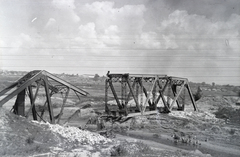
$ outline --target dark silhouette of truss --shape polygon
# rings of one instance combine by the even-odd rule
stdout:
[[[38,118],[42,119],[45,111],[44,108],[47,108],[49,115],[49,120],[45,120],[51,123],[59,123],[60,120],[63,113],[64,107],[68,98],[71,89],[77,96],[80,100],[80,96],[87,96],[88,94],[87,92],[75,86],[44,70],[36,70],[28,73],[24,76],[0,92],[0,108],[7,102],[11,99],[16,98],[15,104],[13,106],[13,111],[15,114],[27,117],[32,113],[33,119],[38,121]],[[65,94],[63,99],[63,103],[61,108],[60,113],[54,116],[53,109],[53,105],[51,100],[51,96],[57,93]],[[36,109],[35,102],[38,96],[40,97],[40,95],[45,97],[46,100],[43,106],[43,110],[39,113]],[[30,104],[31,104],[30,108],[26,113],[25,108],[25,96],[28,95],[30,100]],[[39,91],[44,88],[44,92],[40,93]]]
[[[192,93],[188,81],[188,79],[184,78],[175,77],[164,75],[153,75],[131,74],[111,74],[108,71],[105,87],[105,109],[108,114],[117,114],[124,115],[130,117],[129,112],[132,115],[140,115],[156,113],[158,112],[157,109],[163,112],[171,112],[175,106],[173,105],[177,104],[177,110],[184,110],[185,104],[185,90],[188,90],[188,95],[195,111],[198,110]],[[108,104],[108,99],[112,96],[116,102],[117,106],[113,109],[112,105]],[[129,103],[130,99],[134,100],[135,104],[133,108],[129,107],[128,103]],[[161,98],[164,106],[161,109],[157,107],[157,105]],[[146,99],[143,101],[139,101],[139,93],[141,97],[144,95]],[[171,97],[172,102],[170,104],[166,96]],[[109,88],[111,92],[109,94]]]

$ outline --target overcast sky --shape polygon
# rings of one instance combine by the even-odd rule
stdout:
[[[42,69],[54,73],[85,74],[94,74],[105,75],[109,70],[113,73],[158,74],[166,74],[172,76],[185,77],[194,82],[204,82],[211,83],[240,85],[240,0],[117,0],[113,1],[77,0],[0,0],[0,69],[4,70],[29,71],[38,69]]]

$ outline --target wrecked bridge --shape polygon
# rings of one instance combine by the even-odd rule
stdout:
[[[35,70],[28,73],[24,76],[0,92],[0,108],[7,102],[12,99],[15,99],[15,103],[13,104],[12,111],[15,114],[23,116],[27,118],[31,115],[33,120],[40,120],[47,121],[53,124],[55,123],[59,123],[63,114],[63,111],[71,90],[78,98],[80,100],[82,96],[87,96],[89,93],[71,84],[52,74],[46,71],[42,70]],[[54,115],[53,109],[53,105],[51,99],[52,95],[61,93],[63,99],[61,107],[60,112]],[[39,97],[45,101],[41,106],[36,106],[36,99]],[[25,101],[26,101],[25,97],[29,97],[30,103],[30,107],[27,109]],[[44,113],[48,112],[48,114]]]

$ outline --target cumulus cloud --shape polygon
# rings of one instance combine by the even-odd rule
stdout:
[[[96,38],[95,24],[91,22],[92,23],[89,23],[85,25],[80,25],[79,30],[79,35],[83,37],[86,36],[88,38]]]
[[[110,25],[109,27],[104,30],[104,33],[101,38],[102,38],[104,43],[109,46],[120,46],[121,42],[121,37],[117,34],[119,34],[119,30],[118,26],[114,25]]]
[[[63,11],[62,12],[63,16],[68,18],[72,20],[74,22],[79,22],[80,20],[79,16],[76,14],[74,9],[76,8],[74,2],[76,1],[72,0],[53,0],[52,2],[53,6],[54,6],[59,9]]]
[[[107,28],[112,25],[116,25],[119,27],[120,31],[125,32],[132,34],[140,32],[145,23],[143,16],[146,9],[144,5],[123,5],[125,6],[119,8],[115,7],[114,6],[114,2],[93,2],[95,3],[85,5],[83,10],[88,14],[90,14],[87,16],[95,16],[96,22],[96,27],[100,30]]]
[[[119,33],[119,31],[118,26],[114,25],[112,25],[108,27],[105,31],[106,36],[107,35],[111,35],[109,36],[114,35],[118,33]]]
[[[95,29],[95,23],[91,22],[84,25],[80,25],[78,29],[77,37],[74,38],[71,43],[71,48],[93,48],[93,49],[105,47],[104,43],[100,40],[99,41],[98,35]]]
[[[226,21],[216,21],[214,22],[204,16],[194,14],[190,14],[186,11],[176,10],[168,16],[166,20],[162,21],[158,29],[161,33],[162,39],[160,37],[162,48],[167,49],[171,49],[180,50],[178,54],[182,51],[186,50],[192,55],[197,52],[201,57],[205,57],[209,56],[213,59],[217,58],[220,56],[232,53],[236,53],[239,48],[237,42],[239,42],[238,37],[239,37],[240,17],[239,15],[234,14]]]
[[[170,14],[168,18],[168,19],[163,21],[158,29],[165,34],[174,34],[178,36],[178,38],[188,39],[192,39],[185,43],[180,42],[178,43],[180,47],[185,45],[187,44],[188,45],[193,44],[197,39],[200,43],[204,43],[201,48],[206,48],[206,46],[210,44],[215,47],[215,48],[220,46],[221,45],[215,43],[219,43],[219,39],[223,39],[220,44],[225,46],[225,39],[237,37],[238,35],[240,23],[240,17],[239,15],[235,15],[233,14],[229,20],[225,22],[226,21],[219,21],[213,22],[209,19],[204,16],[195,15],[191,15],[186,12],[188,11],[181,11],[177,10]],[[206,40],[211,40],[209,39],[213,39],[210,43]]]
[[[162,46],[160,40],[159,42],[159,37],[157,33],[155,32],[142,32],[139,37],[139,41],[137,43],[137,48],[152,49],[160,49]]]
[[[224,21],[213,21],[205,16],[202,16],[194,14],[190,14],[184,10],[176,10],[170,14],[166,20],[162,21],[158,29],[162,34],[162,44],[166,49],[170,48],[175,50],[175,53],[171,52],[172,56],[169,60],[172,64],[170,67],[174,65],[179,67],[178,71],[189,69],[188,74],[186,74],[190,76],[202,74],[202,75],[215,76],[229,76],[229,71],[222,70],[220,67],[226,68],[234,64],[232,63],[238,64],[236,59],[234,62],[230,57],[236,56],[236,54],[239,49],[239,43],[237,46],[239,35],[240,19],[240,15],[232,14],[228,20]],[[198,70],[192,70],[186,67],[194,68]],[[230,76],[235,74],[231,72]],[[223,62],[223,58],[225,59]]]
[[[95,37],[90,42],[86,39],[90,44],[93,40],[102,46],[108,46],[110,47],[117,46],[121,49],[122,48],[131,48],[134,46],[134,42],[141,43],[137,41],[139,41],[140,37],[139,35],[143,32],[143,28],[145,23],[144,17],[143,16],[146,9],[144,5],[125,5],[121,7],[116,7],[114,2],[104,1],[106,2],[94,2],[90,4],[88,3],[81,7],[79,14],[83,22],[94,23],[94,31]],[[77,37],[78,41],[80,39],[84,40],[84,37],[89,38],[86,34],[83,36],[81,34]],[[142,41],[147,38],[142,37]],[[91,46],[96,46],[95,44]],[[155,42],[155,46],[157,45]]]

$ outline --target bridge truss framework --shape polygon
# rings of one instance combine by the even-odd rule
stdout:
[[[164,106],[162,108],[164,112],[171,112],[175,106],[173,105],[177,104],[177,110],[184,110],[185,104],[185,89],[189,95],[191,104],[196,112],[198,110],[191,90],[188,81],[188,79],[184,78],[175,77],[164,75],[151,75],[131,74],[125,73],[127,74],[112,74],[108,73],[107,77],[105,84],[105,111],[109,114],[118,114],[128,116],[130,116],[129,112],[133,115],[142,115],[147,114],[156,113],[158,108],[157,105],[161,98]],[[108,104],[108,100],[111,94],[112,95],[117,105],[118,109],[112,109],[110,104]],[[128,104],[131,98],[134,100],[135,104],[133,108]],[[171,97],[172,101],[170,103],[169,99]],[[141,97],[145,96],[145,100]],[[139,100],[139,93],[141,98]],[[109,90],[111,91],[109,94]]]
[[[15,114],[23,116],[27,118],[32,114],[34,120],[39,120],[39,119],[43,120],[45,109],[43,108],[47,108],[49,115],[44,117],[46,117],[45,121],[52,123],[59,123],[62,115],[63,115],[64,106],[66,105],[67,100],[69,96],[70,91],[73,91],[80,100],[80,96],[87,96],[88,94],[87,92],[73,85],[46,71],[42,70],[36,70],[30,72],[0,92],[0,108],[7,102],[11,99],[16,98],[15,103],[13,106],[13,111]],[[54,115],[52,102],[51,97],[57,93],[61,93],[63,97],[63,103],[60,110],[59,114]],[[45,102],[43,106],[41,106],[43,110],[39,112],[36,108],[36,99],[39,98],[45,97]],[[29,96],[30,102],[30,108],[26,111],[25,100],[25,96]]]

